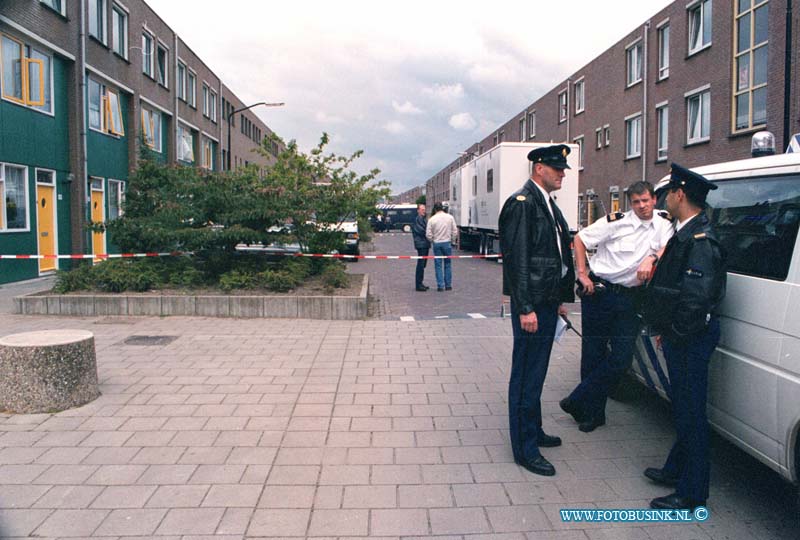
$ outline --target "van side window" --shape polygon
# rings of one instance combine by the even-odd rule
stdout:
[[[786,279],[795,246],[800,218],[800,175],[789,175],[752,178],[717,182],[719,189],[709,192],[707,213],[715,226],[721,242],[727,252],[729,272],[782,281]]]

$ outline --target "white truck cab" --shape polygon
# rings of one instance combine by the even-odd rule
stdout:
[[[711,360],[709,368],[708,414],[710,423],[719,433],[790,481],[797,483],[800,475],[800,313],[800,251],[797,236],[800,219],[800,154],[794,153],[715,164],[692,169],[719,185],[719,189],[709,192],[707,212],[727,253],[728,276],[726,296],[720,308],[721,340]],[[633,364],[636,377],[666,398],[668,382],[664,360],[653,339],[643,334],[637,343]]]

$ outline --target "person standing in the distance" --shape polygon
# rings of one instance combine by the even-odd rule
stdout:
[[[434,214],[428,222],[426,230],[426,237],[433,245],[433,252],[435,256],[448,257],[443,259],[437,258],[434,263],[438,292],[452,290],[452,273],[450,256],[452,255],[452,244],[456,242],[458,235],[458,230],[454,218],[445,209],[441,202],[435,202],[433,209]]]
[[[725,253],[704,210],[707,192],[718,187],[698,174],[673,163],[669,183],[658,190],[667,190],[666,207],[676,220],[676,233],[668,243],[647,288],[647,301],[644,307],[645,320],[657,335],[665,357],[669,378],[669,391],[677,438],[663,467],[645,469],[644,475],[658,484],[676,487],[675,493],[651,500],[651,507],[662,509],[691,509],[705,505],[708,497],[710,472],[709,453],[709,429],[706,412],[709,360],[720,338],[720,326],[716,311],[725,295],[726,285]]]
[[[575,263],[578,282],[582,317],[581,382],[568,397],[561,400],[560,407],[575,418],[581,432],[589,432],[605,424],[605,409],[608,396],[630,366],[637,336],[641,326],[638,311],[644,284],[650,277],[654,263],[672,235],[672,223],[654,209],[656,201],[652,185],[640,180],[628,187],[627,195],[632,211],[612,213],[581,230],[574,238]],[[596,254],[587,263],[586,249],[597,249]],[[603,285],[595,290],[594,283]]]
[[[427,225],[426,208],[426,204],[417,204],[417,215],[412,226],[412,231],[414,246],[419,257],[427,257],[430,249],[430,243],[426,236]],[[416,291],[424,292],[430,288],[423,283],[424,277],[424,273],[427,263],[427,259],[418,259],[416,265],[416,272],[415,277]]]
[[[564,144],[533,149],[527,156],[532,163],[531,179],[505,202],[499,218],[500,243],[503,256],[503,293],[511,297],[511,317],[514,338],[508,400],[511,445],[515,462],[532,473],[548,476],[555,475],[555,468],[540,452],[539,448],[561,446],[561,438],[548,435],[542,430],[541,396],[555,334],[557,318],[567,310],[561,303],[574,301],[574,272],[567,222],[549,194],[561,188],[570,148]]]

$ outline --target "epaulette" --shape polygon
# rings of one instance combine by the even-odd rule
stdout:
[[[669,212],[667,211],[658,211],[657,214],[661,217],[669,221],[673,221],[673,218]]]
[[[696,240],[705,239],[707,236],[708,235],[704,232],[700,233],[698,233],[693,235],[693,238]]]
[[[608,213],[607,218],[606,218],[608,222],[613,222],[617,220],[622,219],[625,215],[624,213],[620,212],[614,212],[609,214]]]

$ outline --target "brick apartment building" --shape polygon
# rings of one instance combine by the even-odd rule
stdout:
[[[425,185],[420,185],[422,186],[417,186],[398,195],[392,197],[391,203],[398,204],[403,204],[416,203],[417,199],[421,196],[425,195]]]
[[[233,111],[246,106],[161,18],[143,0],[0,0],[0,252],[9,254],[113,252],[113,243],[103,234],[87,232],[86,221],[105,221],[119,216],[129,172],[133,170],[144,148],[159,162],[220,170],[226,168],[229,152],[232,167],[252,163],[265,168],[275,159],[252,152],[271,131],[250,109],[232,116],[231,150],[227,146],[227,117]],[[65,266],[51,259],[0,261],[0,283],[32,278]],[[270,145],[273,155],[279,152],[277,145]]]
[[[759,130],[773,131],[780,152],[787,147],[790,134],[800,131],[800,104],[797,99],[790,100],[788,109],[784,106],[785,82],[798,94],[798,68],[785,69],[787,38],[787,1],[768,0],[695,0],[673,2],[534,102],[524,108],[426,181],[428,203],[450,199],[449,173],[500,142],[565,142],[579,144],[581,154],[579,180],[579,216],[584,226],[606,212],[626,208],[625,186],[642,178],[654,182],[666,175],[672,160],[688,167],[750,157],[751,136]],[[798,48],[798,33],[795,29],[789,47],[792,57]],[[798,29],[798,11],[792,14],[792,27]]]

